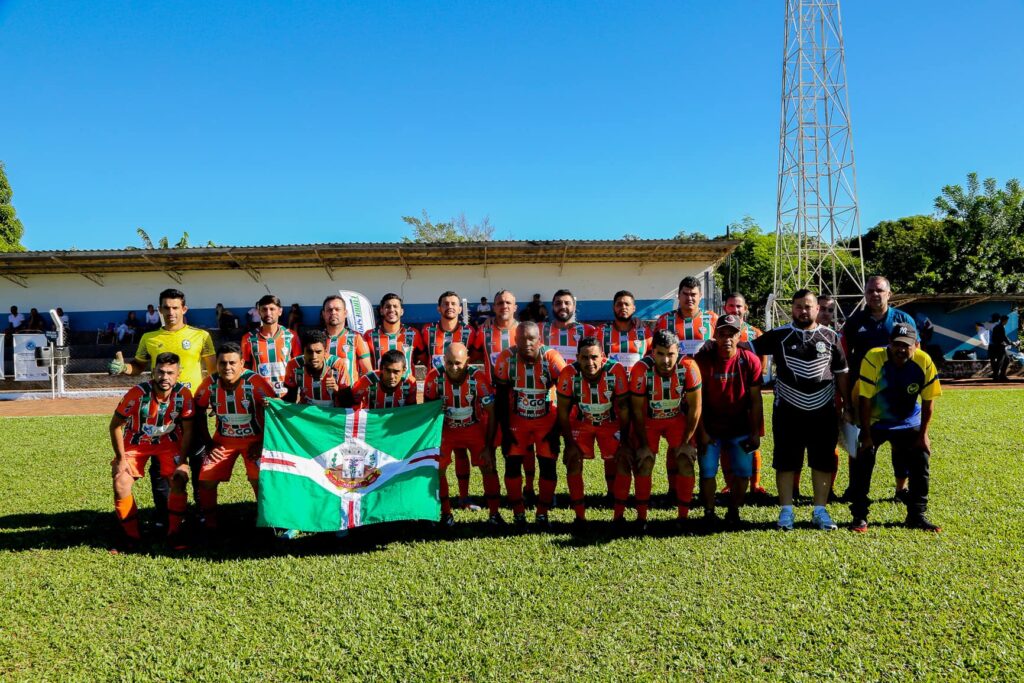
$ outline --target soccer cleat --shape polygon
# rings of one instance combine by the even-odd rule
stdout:
[[[906,525],[908,528],[917,529],[925,531],[937,533],[941,532],[941,527],[930,522],[924,515],[919,515],[921,516],[908,517],[906,521]]]
[[[439,523],[441,528],[445,530],[449,530],[453,528],[455,524],[454,516],[451,513],[441,514],[440,522]]]
[[[742,522],[738,508],[730,508],[727,512],[724,519],[726,525],[731,528],[737,528],[741,526]]]
[[[904,505],[908,505],[910,500],[910,492],[909,488],[902,488],[895,491],[893,498],[898,501],[904,504]]]
[[[777,527],[782,530],[787,531],[793,530],[794,526],[794,514],[792,510],[783,508],[780,512],[777,524]]]
[[[489,526],[499,528],[503,528],[507,526],[506,522],[500,513],[494,513],[490,514],[486,522]]]
[[[577,535],[585,533],[588,529],[588,521],[584,518],[575,518],[571,525],[571,534]]]
[[[551,525],[547,513],[537,513],[535,516],[535,524],[538,528],[543,529],[550,529]]]
[[[757,485],[759,486],[752,486],[750,489],[750,493],[755,495],[768,496],[769,494],[767,490],[763,486]]]
[[[527,527],[527,519],[525,513],[515,513],[513,519],[513,523],[517,529],[522,530]]]
[[[275,538],[283,540],[292,540],[298,537],[300,533],[298,529],[275,529]]]
[[[618,517],[612,519],[612,526],[613,532],[617,535],[625,535],[628,530],[628,524],[624,517]]]
[[[179,531],[178,533],[170,534],[165,538],[166,547],[173,551],[181,551],[189,549],[189,545],[183,533]]]
[[[472,502],[472,500],[468,498],[459,498],[458,505],[459,509],[469,511],[476,512],[481,510],[480,506]]]
[[[830,531],[836,530],[838,528],[826,510],[820,510],[812,515],[812,522],[819,530]]]
[[[633,530],[634,535],[646,535],[648,528],[648,523],[646,519],[638,519],[633,522],[632,532]]]
[[[349,534],[349,529],[341,529],[335,532],[335,537],[339,539],[346,538]]]
[[[868,531],[868,523],[866,519],[860,518],[856,518],[852,523],[850,527],[851,531],[859,533],[864,533]]]

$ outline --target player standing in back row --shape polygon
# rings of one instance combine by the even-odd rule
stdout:
[[[258,300],[256,307],[261,320],[261,327],[246,334],[242,339],[241,347],[243,363],[247,369],[254,371],[269,382],[278,397],[283,397],[287,391],[285,385],[285,374],[289,361],[301,355],[301,349],[297,333],[278,324],[282,309],[279,298],[268,293]]]
[[[415,328],[402,324],[402,317],[404,313],[402,298],[396,293],[387,293],[382,297],[379,307],[380,322],[375,328],[364,333],[364,338],[370,354],[372,367],[376,370],[380,365],[381,358],[388,350],[398,350],[405,353],[407,372],[411,373],[413,369],[413,352],[418,333]]]
[[[324,299],[321,315],[328,338],[327,354],[345,358],[348,370],[348,385],[354,384],[358,378],[374,369],[371,365],[370,353],[365,341],[358,333],[348,328],[346,324],[347,314],[347,307],[343,298],[338,295],[330,295]]]

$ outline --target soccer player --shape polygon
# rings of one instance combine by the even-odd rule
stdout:
[[[327,335],[322,329],[311,329],[302,333],[303,355],[289,361],[285,374],[284,385],[287,391],[284,400],[300,404],[329,407],[334,405],[336,391],[347,382],[348,374],[345,359],[327,354]]]
[[[826,509],[833,473],[836,467],[835,453],[838,437],[838,420],[849,400],[849,380],[847,364],[838,335],[833,329],[816,324],[818,306],[816,296],[807,289],[800,289],[792,296],[792,323],[768,331],[751,343],[751,350],[758,355],[773,355],[777,371],[773,417],[774,463],[781,508],[778,523],[779,529],[792,530],[794,521],[793,503],[794,475],[802,469],[805,449],[812,474],[814,507],[811,522],[821,530],[833,530],[837,528]]]
[[[260,328],[247,333],[242,339],[241,347],[243,363],[246,368],[256,372],[267,380],[274,389],[277,397],[283,397],[287,391],[285,385],[285,372],[289,361],[301,355],[302,351],[297,333],[279,324],[282,309],[279,298],[271,294],[266,294],[255,303],[261,320]]]
[[[199,476],[199,505],[207,529],[214,530],[218,525],[216,510],[219,483],[230,480],[235,461],[242,455],[247,477],[256,495],[258,488],[259,462],[261,456],[265,406],[267,401],[276,396],[273,388],[266,379],[243,366],[240,345],[228,341],[217,349],[217,372],[203,380],[195,395],[196,412],[194,419],[196,434],[207,447]],[[207,423],[208,409],[216,419],[215,435],[210,436]]]
[[[869,350],[862,361],[859,378],[860,423],[861,427],[859,446],[851,474],[851,512],[853,516],[852,531],[866,532],[868,528],[869,488],[878,448],[887,441],[891,443],[895,459],[907,467],[910,473],[906,523],[908,527],[937,532],[942,530],[926,518],[929,483],[929,463],[931,447],[928,430],[933,414],[933,401],[942,394],[935,366],[927,353],[918,348],[918,335],[914,324],[898,323],[893,328],[888,346]]]
[[[478,327],[470,343],[470,348],[479,350],[483,356],[485,368],[489,379],[492,379],[493,366],[500,352],[515,344],[514,334],[518,323],[515,318],[517,307],[516,299],[513,293],[503,289],[496,293],[493,304],[494,317]]]
[[[195,393],[203,378],[203,369],[209,375],[216,371],[215,353],[212,338],[207,331],[187,325],[184,318],[188,310],[184,293],[176,289],[167,289],[160,292],[158,300],[159,308],[164,321],[163,327],[143,334],[133,359],[126,362],[119,351],[109,365],[110,375],[123,374],[134,376],[155,368],[156,357],[161,353],[170,352],[177,354],[180,360],[180,372],[178,381]],[[151,463],[150,470],[151,484],[158,525],[162,525],[168,514],[168,500],[170,485],[167,478],[160,476],[158,466]],[[198,500],[198,476],[203,457],[199,443],[188,455],[194,495]]]
[[[540,463],[540,482],[535,521],[541,528],[549,526],[547,513],[552,504],[557,481],[556,454],[552,448],[552,437],[556,435],[556,411],[552,409],[552,392],[566,363],[557,351],[542,344],[538,325],[531,321],[520,323],[516,329],[516,345],[501,352],[495,362],[494,373],[497,417],[502,430],[506,493],[513,510],[515,524],[520,528],[526,525],[525,508],[522,496],[522,459],[534,447]]]
[[[348,371],[348,385],[353,384],[361,376],[372,370],[370,352],[363,337],[346,327],[347,308],[343,298],[337,294],[324,298],[321,315],[328,338],[328,354],[345,358]]]
[[[130,545],[139,542],[138,511],[132,492],[132,484],[143,476],[147,460],[153,458],[160,477],[170,480],[168,540],[175,547],[182,547],[173,540],[178,538],[187,503],[186,485],[188,480],[187,458],[192,429],[193,399],[191,391],[178,381],[180,373],[180,359],[175,353],[163,352],[155,356],[151,380],[134,386],[124,395],[114,413],[109,428],[114,457],[111,463],[116,514]]]
[[[557,388],[557,412],[559,425],[566,445],[564,455],[571,504],[575,513],[574,527],[581,529],[585,526],[585,506],[583,472],[583,460],[595,458],[594,444],[596,440],[606,465],[610,462],[614,471],[620,459],[627,457],[624,446],[629,440],[629,415],[630,393],[627,371],[621,363],[605,357],[598,339],[590,336],[580,339],[576,360],[560,372]]]
[[[415,376],[408,372],[404,352],[394,349],[384,353],[378,370],[369,372],[361,377],[351,387],[342,387],[336,394],[336,401],[339,406],[346,408],[389,408],[415,404],[419,402]]]
[[[702,286],[697,277],[687,276],[680,281],[677,292],[678,302],[677,310],[660,315],[655,324],[655,330],[669,330],[677,336],[680,345],[679,354],[690,358],[705,342],[713,337],[714,326],[718,315],[712,311],[701,310]],[[678,472],[677,464],[674,457],[666,456],[666,474],[670,483],[669,490],[669,498],[674,497],[675,491],[672,484],[676,479]]]
[[[762,372],[760,359],[749,350],[739,348],[744,323],[738,315],[726,314],[717,320],[713,341],[701,349],[694,358],[700,370],[702,390],[702,415],[698,432],[701,495],[704,506],[704,520],[710,524],[715,522],[715,485],[720,456],[728,455],[731,468],[730,499],[726,522],[734,527],[740,524],[739,508],[742,504],[753,473],[754,455],[759,446],[763,428],[763,408],[761,396]]]
[[[560,289],[554,293],[552,300],[552,322],[540,325],[542,343],[556,350],[568,364],[575,360],[579,341],[585,336],[596,336],[596,331],[593,326],[576,322],[576,310],[577,304],[575,296],[568,289]]]
[[[378,368],[383,354],[392,349],[396,349],[405,353],[407,372],[413,372],[413,352],[418,333],[415,328],[407,326],[402,323],[402,317],[404,313],[402,297],[394,293],[387,293],[382,298],[379,306],[380,322],[375,328],[364,333],[364,339],[370,354],[370,358],[373,368]]]
[[[473,332],[473,328],[461,324],[462,304],[461,298],[456,292],[446,291],[439,296],[437,309],[440,316],[439,322],[426,324],[421,329],[416,341],[416,358],[428,368],[435,367],[441,370],[444,366],[444,351],[450,343],[458,342],[470,348]]]
[[[679,339],[672,331],[662,329],[655,332],[651,344],[651,353],[634,366],[630,373],[631,403],[631,422],[638,447],[631,466],[635,480],[635,496],[639,530],[645,530],[651,489],[651,475],[662,437],[667,441],[667,456],[680,462],[681,473],[669,480],[669,488],[675,490],[677,502],[677,524],[687,519],[695,482],[694,464],[697,454],[694,439],[701,412],[701,375],[693,359],[681,356]],[[613,519],[621,521],[628,492],[628,476],[621,471],[616,480],[616,498],[613,510]]]
[[[916,330],[916,325],[911,315],[889,305],[891,294],[891,286],[887,278],[875,274],[867,279],[864,296],[865,307],[852,313],[841,329],[843,347],[848,357],[850,367],[856,372],[860,367],[861,361],[871,349],[887,346],[892,329],[899,324],[909,324]],[[903,452],[897,448],[893,453],[893,466],[895,477],[895,498],[905,503],[909,497],[908,481],[909,471],[907,465],[899,460]],[[859,403],[855,393],[858,385],[854,384],[851,411],[854,411]],[[843,495],[845,500],[852,491],[848,489]]]
[[[493,442],[497,424],[494,414],[494,392],[483,370],[472,370],[469,365],[469,351],[463,343],[453,342],[444,351],[444,369],[431,368],[427,373],[424,385],[424,401],[443,400],[445,414],[440,453],[439,472],[442,526],[450,527],[455,523],[450,502],[446,470],[456,449],[468,449],[473,463],[482,469],[485,496],[489,511],[488,523],[497,526],[505,524],[499,512],[500,498],[500,485],[495,465]]]
[[[763,334],[761,330],[747,321],[749,310],[745,295],[739,292],[734,292],[727,297],[724,308],[725,314],[738,316],[741,323],[739,341],[748,343]],[[762,456],[759,449],[754,452],[753,459],[752,473],[750,477],[749,488],[750,493],[765,496],[769,495],[761,484]],[[721,463],[726,483],[723,493],[730,493],[731,466],[728,451],[722,451],[721,456]],[[766,357],[759,358],[763,372],[767,362]]]
[[[909,470],[910,480],[906,506],[906,526],[932,531],[942,531],[925,516],[928,511],[929,462],[932,454],[932,442],[927,433],[934,413],[933,401],[942,395],[937,372],[930,356],[918,346],[918,331],[913,325],[898,323],[890,334],[889,345],[869,350],[860,365],[860,439],[850,481],[851,494],[850,511],[853,515],[853,531],[867,531],[868,490],[871,486],[871,472],[880,446],[888,440],[892,445],[893,460]]]
[[[606,357],[622,364],[628,376],[632,368],[648,351],[652,333],[635,314],[636,307],[634,294],[623,289],[613,296],[613,321],[596,328],[596,334]],[[609,499],[614,499],[614,482],[617,475],[618,466],[615,460],[604,459],[606,485]]]

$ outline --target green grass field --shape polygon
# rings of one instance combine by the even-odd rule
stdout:
[[[235,534],[221,545],[174,557],[158,548],[139,556],[108,553],[113,527],[105,417],[4,419],[0,451],[0,680],[313,680],[326,679],[593,680],[1020,680],[1024,675],[1024,467],[1022,463],[1024,392],[954,391],[940,399],[933,436],[931,518],[945,528],[940,536],[903,529],[904,508],[891,501],[892,477],[885,448],[873,483],[872,530],[863,536],[841,528],[851,520],[845,505],[829,505],[842,530],[831,534],[810,530],[807,501],[796,511],[804,526],[789,534],[774,530],[775,506],[745,508],[754,529],[732,533],[673,535],[669,509],[654,510],[652,532],[645,538],[618,538],[603,530],[611,510],[591,509],[595,531],[575,540],[561,524],[551,533],[491,538],[483,527],[484,513],[461,513],[457,532],[440,539],[426,528],[365,530],[345,545],[325,537],[303,538],[282,549],[252,527],[256,508],[241,474],[222,491],[222,524]],[[596,463],[588,465],[588,493],[600,494],[604,480]],[[141,506],[149,506],[148,483],[136,487]],[[567,525],[572,513],[558,508],[552,518]],[[654,493],[666,490],[661,466]],[[845,487],[845,462],[836,488]]]

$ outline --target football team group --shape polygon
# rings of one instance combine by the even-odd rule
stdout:
[[[891,446],[897,498],[907,506],[907,526],[938,532],[926,516],[933,400],[941,393],[934,364],[920,346],[912,317],[888,305],[891,285],[883,276],[868,279],[864,304],[835,331],[836,301],[802,289],[792,296],[792,321],[764,333],[746,322],[747,304],[741,293],[728,295],[722,315],[703,309],[700,281],[688,276],[679,283],[677,307],[649,326],[635,316],[635,298],[628,290],[615,293],[611,322],[594,327],[576,320],[576,298],[566,289],[553,294],[551,323],[518,319],[515,295],[503,289],[494,296],[494,317],[475,327],[462,324],[462,297],[448,290],[438,297],[439,320],[416,329],[403,323],[402,297],[389,292],[380,301],[378,326],[360,335],[346,327],[346,302],[339,296],[328,296],[322,304],[322,327],[297,333],[279,324],[282,308],[277,297],[267,294],[256,303],[262,324],[237,343],[225,342],[215,349],[209,332],[186,325],[186,295],[172,288],[159,294],[163,328],[144,334],[133,359],[111,361],[110,373],[150,376],[124,394],[110,423],[115,511],[129,545],[140,538],[137,507],[131,490],[149,462],[157,519],[172,547],[185,548],[183,529],[190,480],[202,528],[217,528],[217,486],[230,478],[239,456],[255,492],[258,487],[264,409],[270,400],[358,409],[398,407],[423,401],[443,401],[444,421],[438,469],[442,528],[453,526],[455,509],[478,509],[469,493],[472,467],[480,469],[489,525],[505,527],[496,450],[502,453],[505,502],[517,527],[527,526],[526,507],[535,507],[534,525],[548,528],[562,458],[575,531],[585,530],[584,461],[601,459],[614,526],[640,533],[646,531],[656,459],[665,441],[664,465],[679,527],[685,528],[696,490],[706,526],[742,527],[740,509],[749,490],[762,496],[760,443],[764,430],[761,389],[768,356],[774,360],[773,459],[780,507],[778,528],[794,528],[794,500],[806,456],[812,477],[812,526],[824,530],[837,529],[827,509],[839,464],[838,442],[845,422],[860,428],[855,454],[849,458],[849,487],[842,497],[850,504],[852,531],[867,532],[870,483],[877,451],[887,441]],[[715,515],[718,469],[722,468],[728,507],[723,522]],[[454,504],[448,486],[448,471],[453,462],[457,488]],[[413,369],[416,363],[428,369],[421,391]],[[636,521],[625,522],[631,489]],[[207,416],[216,418],[211,436]]]

